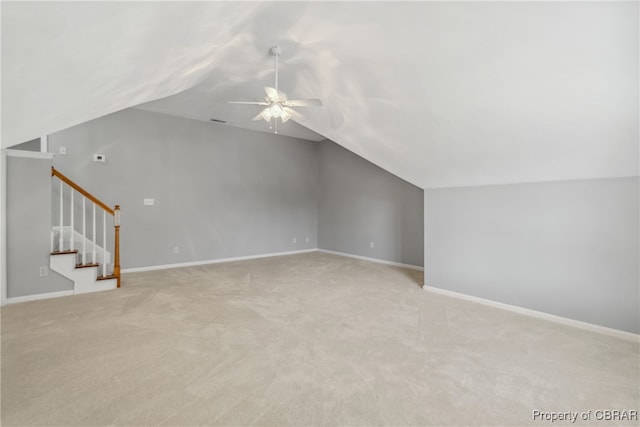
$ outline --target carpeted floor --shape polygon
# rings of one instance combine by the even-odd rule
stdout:
[[[422,273],[321,253],[307,254],[125,275],[121,290],[12,305],[2,308],[2,426],[51,425],[181,426],[214,425],[306,426],[311,425],[552,425],[532,418],[533,411],[582,411],[607,409],[639,410],[639,344],[566,327],[421,290]],[[638,421],[599,422],[591,412],[591,423],[609,425],[638,425]]]

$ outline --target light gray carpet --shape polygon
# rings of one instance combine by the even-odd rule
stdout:
[[[583,411],[601,409],[639,409],[639,344],[574,329],[421,290],[422,273],[320,253],[307,254],[126,275],[120,290],[5,306],[2,311],[2,425],[150,425],[259,425],[263,426],[312,425],[498,425],[551,424],[532,421],[532,411]],[[637,421],[608,423],[608,425],[638,425]]]

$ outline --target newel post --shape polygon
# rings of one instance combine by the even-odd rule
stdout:
[[[114,253],[115,251],[114,260],[114,269],[113,273],[117,280],[117,286],[119,289],[121,284],[120,271],[120,262],[119,239],[120,217],[120,206],[116,205],[114,209],[114,224],[115,232]]]

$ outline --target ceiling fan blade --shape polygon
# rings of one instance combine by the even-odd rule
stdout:
[[[301,114],[292,109],[288,107],[286,107],[282,110],[288,114],[288,116],[289,116],[287,120],[290,118],[295,120],[298,121],[302,119],[303,121],[304,117]]]
[[[254,102],[248,101],[228,101],[228,103],[235,104],[257,105],[267,106],[269,104],[263,101],[252,101]]]
[[[279,91],[274,88],[266,86],[264,88],[266,93],[267,97],[266,97],[269,102],[277,102],[279,98],[278,92]]]
[[[286,101],[287,106],[296,107],[319,107],[323,106],[323,104],[321,100],[317,99],[307,99],[303,100],[290,100]]]
[[[251,120],[258,121],[256,120],[261,120],[265,117],[263,117],[264,111],[264,110],[262,111]]]

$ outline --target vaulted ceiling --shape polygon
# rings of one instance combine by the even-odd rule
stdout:
[[[628,176],[638,176],[639,33],[638,2],[85,2],[2,2],[2,144],[7,147],[130,107],[208,121],[214,117],[231,125],[270,132],[267,122],[250,120],[259,111],[258,107],[227,104],[232,100],[253,100],[263,96],[263,86],[273,84],[274,72],[269,46],[281,45],[280,87],[293,98],[322,98],[325,107],[300,109],[305,118],[280,127],[280,133],[313,140],[329,138],[387,170],[423,188]]]

